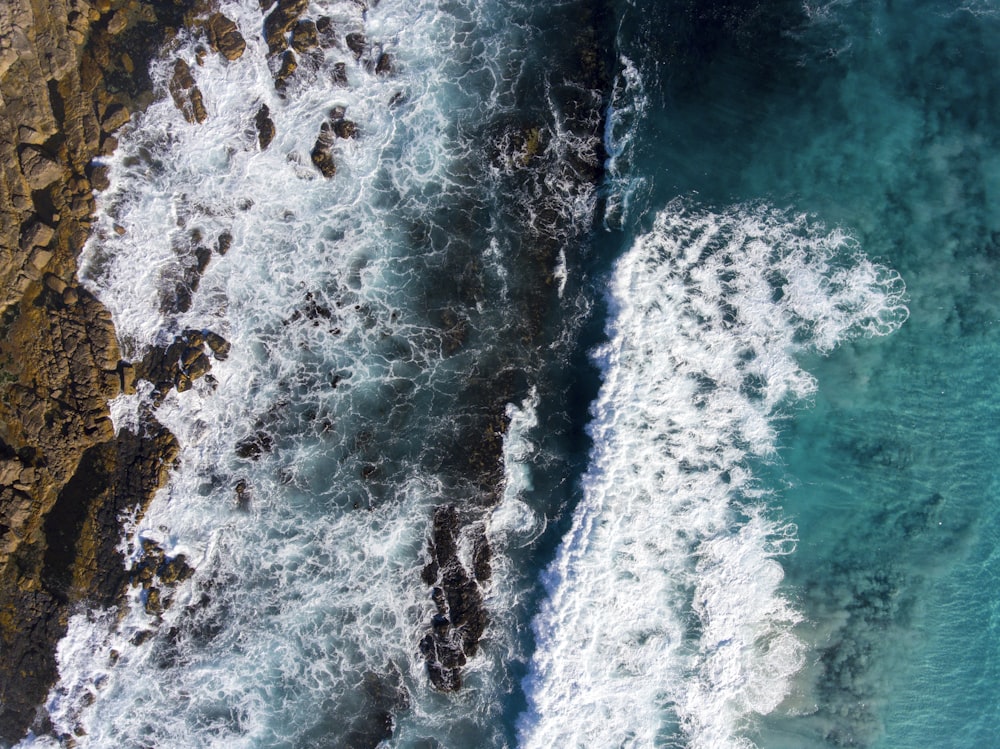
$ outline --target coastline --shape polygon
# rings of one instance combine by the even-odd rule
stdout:
[[[123,513],[142,513],[165,479],[178,451],[176,439],[150,416],[139,435],[123,430],[115,435],[107,401],[135,387],[134,368],[121,358],[110,313],[77,279],[77,256],[89,234],[94,208],[94,192],[106,177],[92,159],[112,153],[117,143],[113,133],[153,99],[146,70],[150,58],[197,7],[188,0],[175,0],[173,6],[131,1],[13,0],[0,9],[0,218],[0,241],[6,250],[0,258],[0,412],[0,744],[16,743],[30,728],[45,730],[45,712],[38,707],[58,676],[55,649],[74,607],[86,600],[109,606],[119,599],[129,576],[118,547]]]
[[[203,0],[174,0],[174,6],[127,0],[50,0],[41,10],[27,0],[17,0],[0,18],[0,134],[8,166],[0,181],[0,225],[6,246],[18,248],[0,269],[0,386],[0,746],[16,743],[29,729],[37,734],[53,731],[42,703],[58,677],[55,651],[71,615],[83,605],[122,606],[127,585],[141,585],[152,593],[191,574],[182,556],[167,558],[153,543],[130,571],[119,549],[122,516],[141,518],[176,461],[181,447],[171,433],[156,421],[153,410],[169,388],[186,389],[228,353],[228,343],[210,331],[186,330],[168,346],[153,349],[136,362],[123,361],[110,312],[77,281],[77,257],[89,235],[94,214],[94,193],[107,187],[106,169],[93,159],[112,154],[117,144],[114,132],[154,99],[147,66],[182,26],[199,27],[212,51],[232,60],[242,55],[244,42],[232,22]],[[482,410],[468,416],[471,440],[455,453],[456,468],[470,480],[472,501],[458,512],[451,502],[436,509],[427,552],[432,561],[421,574],[439,611],[420,644],[432,683],[443,692],[458,688],[465,659],[474,655],[489,619],[478,587],[490,577],[490,549],[483,531],[484,518],[500,494],[506,403],[516,400],[519,390],[502,367],[499,392],[481,393]],[[562,92],[569,124],[593,149],[558,167],[585,192],[601,180],[601,101],[579,96],[579,90],[604,90],[607,78],[592,18],[587,18],[575,43],[583,78]],[[554,277],[560,244],[545,213],[537,233],[525,246],[526,262],[539,264],[538,285],[525,301],[530,310],[521,334],[524,344],[536,343],[547,307],[555,297]],[[300,0],[261,1],[262,30],[272,54],[294,59],[287,37],[308,5]],[[115,434],[107,402],[122,393],[134,393],[137,379],[150,381],[155,392],[143,411],[139,435],[124,429]],[[194,72],[178,58],[168,92],[187,120],[199,123],[207,117]],[[516,126],[513,147],[541,160],[549,143],[538,143],[539,126]],[[470,532],[476,537],[477,569],[466,571],[454,556],[454,541]],[[178,288],[175,304],[189,303],[202,266]],[[257,122],[262,151],[274,135],[266,110]],[[312,158],[316,168],[326,174],[321,134]],[[279,91],[295,66],[283,64],[274,81]]]

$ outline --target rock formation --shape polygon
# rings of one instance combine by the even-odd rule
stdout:
[[[148,60],[194,8],[195,0],[6,0],[0,4],[0,352],[0,743],[13,743],[24,735],[57,675],[53,647],[65,631],[71,606],[85,598],[104,606],[114,603],[126,581],[118,544],[120,513],[143,508],[164,479],[178,448],[173,437],[150,417],[142,433],[113,432],[107,399],[134,387],[134,368],[121,360],[111,317],[99,301],[76,283],[76,256],[88,236],[94,204],[92,189],[107,178],[91,159],[112,152],[117,142],[112,133],[149,102]],[[215,23],[220,52],[237,48],[229,26]]]

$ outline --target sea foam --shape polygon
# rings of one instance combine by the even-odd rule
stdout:
[[[807,400],[817,385],[795,360],[801,351],[825,352],[852,336],[886,334],[905,321],[904,288],[897,274],[864,258],[847,234],[762,206],[743,206],[712,213],[675,200],[617,264],[611,282],[608,342],[595,353],[605,378],[589,427],[594,445],[572,526],[543,578],[549,597],[534,623],[538,648],[524,685],[530,706],[519,722],[523,747],[642,747],[684,745],[700,749],[749,746],[753,717],[774,711],[788,693],[805,654],[794,627],[802,617],[783,589],[780,557],[794,550],[796,528],[775,509],[752,474],[754,465],[774,458],[777,421],[792,405]]]

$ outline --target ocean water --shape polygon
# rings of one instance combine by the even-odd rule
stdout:
[[[163,94],[177,56],[190,62],[210,115],[203,125],[186,123],[167,95],[122,132],[81,275],[112,311],[126,355],[136,357],[190,328],[215,330],[233,350],[188,392],[169,394],[155,412],[182,442],[180,463],[144,518],[130,522],[121,546],[134,561],[145,539],[190,560],[194,577],[162,592],[169,605],[159,612],[137,586],[127,611],[79,611],[59,649],[60,679],[45,705],[53,730],[32,732],[22,746],[145,747],[874,747],[990,747],[1000,733],[997,528],[1000,210],[1000,7],[992,2],[697,2],[693,0],[530,3],[312,0],[307,15],[333,19],[337,42],[302,63],[285,92],[275,91],[257,0],[222,3],[249,41],[246,55],[231,64],[210,53],[198,64],[198,36],[182,36],[151,72]],[[456,508],[455,564],[483,602],[487,625],[455,692],[435,689],[420,642],[448,624],[425,577],[439,510]],[[324,180],[309,161],[318,130],[336,107],[359,131],[334,143],[337,176]],[[151,401],[148,386],[112,404],[117,426],[135,427]],[[278,135],[260,151],[253,118],[266,103]],[[193,270],[222,233],[233,238],[228,253],[214,252],[192,289]],[[373,51],[356,60],[345,34],[364,31]],[[393,60],[389,76],[371,64],[384,52]]]

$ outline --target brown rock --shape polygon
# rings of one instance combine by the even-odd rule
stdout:
[[[128,108],[121,104],[112,104],[106,111],[104,117],[101,122],[101,129],[106,133],[111,133],[130,121],[131,117]]]
[[[175,62],[173,75],[169,85],[169,89],[177,108],[181,111],[188,122],[202,123],[207,117],[207,112],[204,105],[201,93],[197,86],[188,63],[179,57]]]
[[[308,6],[308,0],[278,0],[277,6],[266,18],[264,24],[264,35],[270,54],[276,54],[287,47],[287,34]]]
[[[114,13],[108,23],[107,30],[112,36],[120,34],[128,25],[128,13],[123,9]]]
[[[205,335],[205,342],[213,353],[216,359],[221,361],[227,358],[231,350],[231,344],[221,336],[211,331],[207,331]]]
[[[34,220],[22,232],[20,243],[21,250],[30,250],[37,247],[48,247],[55,236],[55,229],[42,221]]]
[[[29,187],[33,190],[40,190],[47,187],[57,180],[62,179],[68,176],[67,170],[40,147],[33,145],[28,145],[23,148],[20,154],[22,172]]]
[[[352,139],[356,137],[358,133],[358,126],[352,121],[344,119],[340,119],[332,123],[332,130],[337,137],[344,139]]]
[[[313,163],[324,177],[329,179],[336,175],[336,167],[331,150],[331,139],[325,134],[321,132],[311,152],[311,159]]]
[[[210,42],[214,48],[230,61],[238,59],[245,51],[246,43],[244,38],[233,21],[221,13],[214,13],[209,18],[207,24]]]
[[[291,47],[301,54],[319,46],[319,41],[316,24],[311,20],[306,19],[297,21],[292,30]]]
[[[288,80],[298,67],[295,55],[291,50],[286,50],[282,57],[281,65],[278,71],[275,75],[275,88],[279,91],[283,91],[287,86]]]

